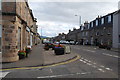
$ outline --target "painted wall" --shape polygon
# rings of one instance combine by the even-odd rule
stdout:
[[[120,28],[120,22],[119,24],[120,20],[120,12],[118,12],[114,14],[113,19],[113,48],[118,48],[119,44],[120,46],[119,40],[120,30],[119,26]]]

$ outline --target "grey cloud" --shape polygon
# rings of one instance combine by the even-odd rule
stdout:
[[[35,16],[38,19],[40,27],[41,26],[46,27],[45,32],[45,34],[49,33],[47,31],[51,32],[50,36],[51,35],[52,35],[54,31],[54,35],[60,31],[61,32],[58,28],[58,27],[62,29],[61,30],[65,31],[71,29],[75,26],[78,25],[78,17],[75,16],[75,14],[80,15],[82,18],[82,24],[85,21],[91,21],[97,17],[99,15],[105,15],[109,13],[113,12],[117,10],[117,6],[118,8],[116,1],[115,3],[113,2],[48,2],[44,3],[40,2],[32,2],[31,1],[30,6],[32,9]],[[50,22],[54,22],[55,24],[54,26],[50,24],[46,24],[42,25],[40,24],[44,21],[45,23],[45,21]],[[66,24],[68,25],[65,25]],[[57,27],[54,27],[55,26]]]

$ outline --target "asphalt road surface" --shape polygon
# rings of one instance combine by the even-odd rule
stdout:
[[[100,49],[95,47],[87,46],[71,45],[71,50],[72,54],[76,53],[82,57],[76,61],[72,62],[68,64],[65,64],[51,67],[39,69],[40,68],[36,69],[32,69],[20,70],[10,70],[2,72],[2,76],[0,77],[7,78],[118,78],[118,60],[120,57],[119,57],[117,52],[107,50],[103,49]]]

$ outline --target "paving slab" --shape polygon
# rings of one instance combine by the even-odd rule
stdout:
[[[58,63],[66,61],[74,58],[77,57],[77,54],[72,53],[68,54],[60,55],[55,55],[53,50],[46,51],[43,49],[44,45],[40,44],[35,46],[34,46],[31,53],[30,54],[28,58],[22,59],[16,62],[7,63],[0,63],[1,64],[2,64],[2,68],[4,69],[13,68],[28,67],[33,67],[47,65]]]

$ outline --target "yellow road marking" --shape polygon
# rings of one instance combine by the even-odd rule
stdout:
[[[77,57],[74,59],[64,62],[54,64],[46,66],[33,67],[25,67],[17,68],[5,69],[0,69],[0,71],[13,70],[26,69],[31,69],[44,68],[56,66],[66,64],[73,62],[81,58],[80,57],[78,54]]]

